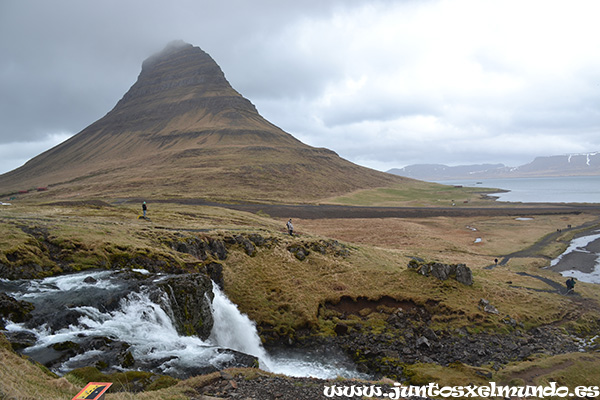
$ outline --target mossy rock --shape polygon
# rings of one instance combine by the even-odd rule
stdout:
[[[169,304],[163,304],[164,308],[169,308],[173,315],[175,327],[180,334],[189,336],[196,335],[205,341],[210,335],[213,324],[213,319],[211,305],[213,297],[211,280],[207,275],[200,273],[184,274],[171,277],[160,283],[158,285],[167,295],[169,299]],[[159,294],[155,300],[160,303],[164,303]]]
[[[178,383],[177,379],[169,376],[161,375],[149,372],[135,371],[131,371],[106,374],[101,372],[95,367],[84,367],[69,372],[66,376],[67,380],[83,385],[89,382],[110,382],[114,384],[110,387],[110,392],[137,392],[157,390],[167,388]]]

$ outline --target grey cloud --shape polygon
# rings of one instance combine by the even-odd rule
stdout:
[[[468,37],[447,55],[438,43],[453,32],[434,32],[436,26],[414,24],[409,18],[426,15],[417,22],[438,22],[437,7],[446,3],[438,1],[325,1],[233,0],[215,1],[180,0],[170,3],[152,0],[84,2],[80,0],[7,0],[0,3],[0,144],[17,143],[23,149],[35,149],[22,144],[34,141],[46,143],[49,133],[75,134],[108,112],[136,80],[143,60],[164,47],[169,41],[181,39],[205,50],[220,65],[233,87],[255,104],[265,118],[313,146],[330,148],[351,161],[360,160],[367,165],[397,164],[389,168],[431,159],[448,164],[482,162],[524,163],[539,155],[550,155],[564,143],[590,147],[588,151],[600,151],[600,116],[596,108],[600,101],[599,59],[593,59],[594,35],[579,38],[572,44],[590,48],[585,59],[569,58],[564,70],[549,68],[563,59],[558,53],[544,63],[528,60],[535,66],[519,64],[517,55],[536,54],[534,47],[511,53],[518,42],[505,43],[504,37],[492,37],[469,48]],[[346,79],[360,79],[368,76],[367,84],[353,95],[337,93],[328,104],[324,99],[330,90],[337,90]],[[434,128],[399,124],[398,120],[427,116],[437,121]],[[390,22],[391,12],[403,29],[371,29],[369,23]],[[472,77],[456,66],[474,66]],[[473,39],[493,33],[473,31]],[[370,21],[361,20],[365,9]],[[352,37],[357,28],[360,36]]]

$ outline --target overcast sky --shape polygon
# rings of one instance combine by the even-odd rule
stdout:
[[[331,149],[352,162],[384,171],[412,164],[439,163],[450,165],[497,163],[518,167],[539,156],[600,151],[600,1],[469,0],[378,0],[251,0],[101,0],[0,0],[0,174],[8,171],[75,134],[106,114],[136,81],[143,60],[164,48],[169,41],[181,39],[203,49],[215,59],[234,88],[253,103],[265,118],[307,144]]]

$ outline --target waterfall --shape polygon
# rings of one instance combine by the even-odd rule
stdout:
[[[259,359],[261,366],[267,369],[270,362],[268,355],[261,343],[261,340],[257,332],[255,323],[239,311],[236,305],[231,302],[213,281],[213,291],[214,297],[212,303],[212,310],[214,322],[211,334],[209,340],[216,345],[238,351],[255,356]]]
[[[24,349],[23,353],[40,362],[45,363],[57,355],[52,346],[67,342],[71,342],[87,346],[85,353],[72,355],[66,361],[62,359],[51,368],[61,375],[75,368],[92,365],[114,355],[115,347],[129,351],[135,360],[137,368],[182,377],[191,374],[204,373],[202,368],[211,367],[219,369],[231,362],[234,357],[228,349],[258,357],[261,369],[290,376],[323,378],[348,377],[362,377],[344,355],[340,353],[334,356],[330,349],[313,353],[303,350],[286,349],[270,355],[263,347],[254,322],[244,315],[238,309],[214,283],[212,307],[214,323],[210,336],[206,341],[194,336],[180,336],[172,323],[169,311],[152,301],[146,289],[131,292],[117,272],[98,272],[87,272],[38,280],[8,281],[0,279],[0,289],[16,299],[34,303],[37,312],[51,312],[60,309],[77,316],[75,321],[67,318],[60,324],[51,324],[52,316],[38,318],[39,324],[35,326],[10,322],[6,324],[7,331],[27,331],[38,339],[35,344]],[[122,296],[116,306],[109,310],[103,308],[99,299],[113,296],[117,290],[121,290]],[[109,346],[89,346],[89,342],[100,338],[109,342]],[[98,280],[95,284],[89,277],[93,277]],[[73,306],[74,299],[80,302]],[[117,343],[111,349],[110,343]]]
[[[354,366],[344,354],[333,349],[329,349],[325,352],[319,351],[286,349],[277,351],[273,354],[269,354],[263,347],[254,322],[246,315],[241,313],[235,304],[230,301],[217,285],[213,283],[213,291],[214,297],[212,306],[214,325],[209,339],[214,345],[229,348],[255,356],[259,359],[261,369],[276,373],[297,377],[313,377],[325,379],[333,379],[339,376],[350,378],[359,377],[368,379],[368,376],[359,373],[355,370]]]

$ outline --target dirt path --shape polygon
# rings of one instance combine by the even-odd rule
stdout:
[[[560,237],[566,232],[573,231],[577,232],[574,238],[590,235],[592,231],[598,230],[600,223],[600,218],[578,226],[560,230],[549,234],[528,248],[509,254],[505,256],[496,264],[489,265],[486,269],[492,269],[497,266],[506,265],[511,258],[517,258],[540,257],[550,259],[543,250],[556,241],[561,241]],[[567,295],[567,289],[565,285],[543,276],[522,272],[517,272],[518,275],[525,276],[540,280],[552,288],[547,290],[541,289],[528,289],[533,290],[551,292]],[[579,258],[578,264],[582,270],[593,269],[595,266],[595,258],[592,258],[594,265],[590,266],[585,263],[590,263],[589,259],[583,253]],[[577,292],[573,292],[568,295],[580,299],[576,300],[587,304],[589,299],[583,299]],[[587,305],[595,308],[599,307],[593,302]],[[568,241],[561,240],[567,245]]]
[[[265,204],[236,204],[216,203],[195,199],[176,199],[171,200],[153,200],[153,202],[167,202],[191,205],[206,206],[214,206],[255,213],[261,211],[275,218],[325,219],[330,218],[424,218],[441,216],[454,217],[495,216],[521,216],[544,215],[558,215],[588,213],[600,216],[600,205],[566,205],[542,204],[523,206],[505,206],[501,205],[490,207],[374,207],[331,205],[309,205],[305,204],[297,205]]]
[[[600,218],[597,219],[578,226],[565,229],[548,234],[528,248],[506,255],[499,261],[498,265],[506,265],[511,258],[517,258],[540,257],[550,259],[550,257],[544,254],[544,250],[551,244],[558,241],[561,241],[560,238],[565,232],[574,231],[578,232],[574,237],[582,237],[590,234],[592,230],[597,229],[600,225]],[[485,269],[492,269],[497,265],[490,265]],[[563,241],[566,245],[569,242]]]

